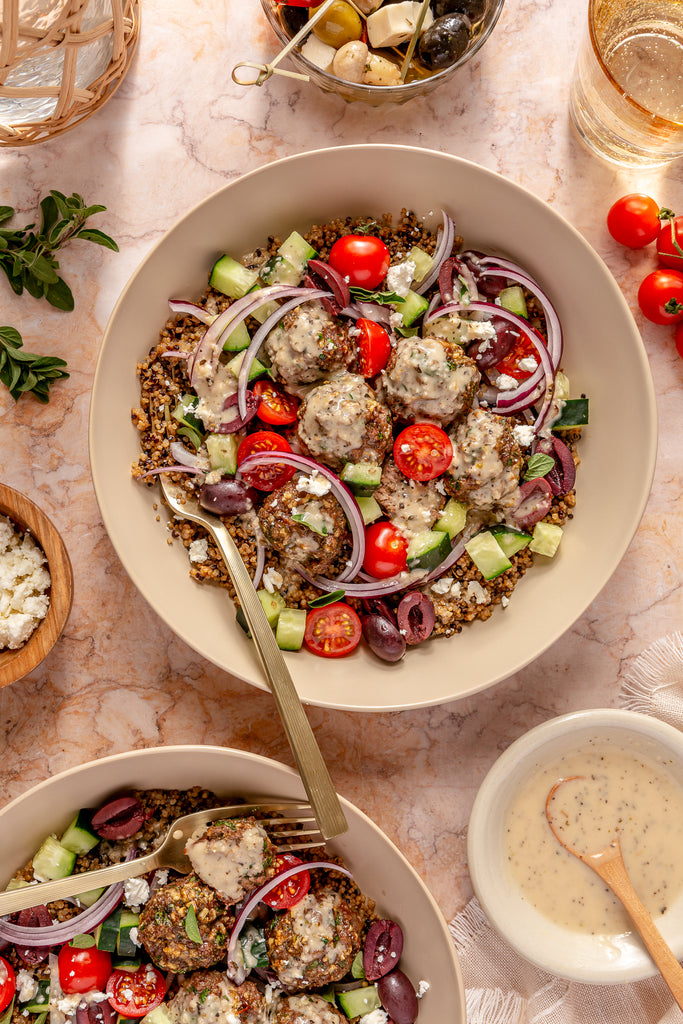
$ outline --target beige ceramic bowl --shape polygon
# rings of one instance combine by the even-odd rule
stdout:
[[[534,567],[519,584],[506,610],[497,607],[489,621],[473,623],[453,638],[435,640],[410,650],[399,664],[382,663],[362,645],[348,658],[322,661],[304,650],[286,657],[303,701],[322,706],[372,711],[435,705],[477,692],[522,669],[561,636],[587,608],[616,569],[638,526],[650,489],[656,454],[656,406],[646,353],[627,304],[605,265],[578,232],[541,200],[489,170],[450,155],[401,146],[359,145],[306,153],[269,164],[233,182],[192,209],[157,244],[132,277],[113,311],[99,356],[90,412],[90,454],[94,484],[105,526],[123,564],[145,598],[171,628],[195,650],[229,672],[265,689],[254,647],[235,622],[232,604],[224,592],[194,583],[189,577],[187,551],[178,543],[169,547],[165,525],[156,521],[159,493],[133,481],[129,470],[140,449],[129,411],[140,402],[135,363],[147,354],[168,316],[168,298],[197,298],[205,288],[213,261],[225,251],[240,256],[275,236],[338,217],[412,209],[436,227],[442,206],[453,216],[467,246],[496,252],[522,263],[545,288],[556,305],[566,338],[563,366],[571,378],[572,394],[590,396],[591,422],[583,438],[576,486],[577,506],[556,557]]]
[[[608,737],[620,747],[640,752],[654,763],[666,761],[668,773],[683,787],[683,735],[678,729],[653,717],[617,709],[590,709],[551,719],[529,731],[512,744],[492,766],[477,794],[468,826],[468,865],[476,895],[493,927],[522,956],[552,974],[587,984],[606,984],[628,982],[655,975],[658,971],[637,935],[631,930],[618,935],[593,935],[570,930],[540,913],[522,894],[506,869],[504,826],[508,809],[526,780],[545,765],[588,741]],[[683,957],[683,893],[674,894],[667,912],[657,920],[657,926],[679,960]]]
[[[241,751],[216,747],[187,745],[134,751],[111,756],[65,771],[32,788],[0,811],[0,889],[17,868],[27,861],[50,831],[61,832],[79,808],[96,806],[123,789],[138,788],[188,788],[199,784],[231,802],[233,798],[262,796],[305,799],[301,781],[294,771],[275,761]],[[340,855],[363,891],[376,901],[380,914],[396,920],[403,928],[405,943],[401,966],[416,986],[421,979],[430,984],[420,1003],[419,1024],[466,1024],[464,990],[455,948],[437,905],[415,871],[379,828],[356,807],[342,799],[342,805],[350,827],[348,833],[329,843],[329,849]]]

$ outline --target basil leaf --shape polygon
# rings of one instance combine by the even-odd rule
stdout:
[[[351,286],[350,291],[352,297],[358,301],[369,302],[374,302],[381,305],[400,303],[405,303],[405,298],[394,292],[382,291],[371,291],[358,287]]]

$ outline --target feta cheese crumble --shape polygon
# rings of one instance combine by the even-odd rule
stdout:
[[[494,382],[495,385],[498,389],[503,391],[516,389],[519,385],[519,382],[514,378],[506,374],[500,374]]]
[[[127,907],[134,908],[139,907],[148,901],[150,894],[150,886],[144,878],[131,878],[126,881],[124,885],[124,900]]]
[[[306,492],[316,496],[322,496],[328,493],[331,489],[331,483],[327,478],[316,470],[312,470],[310,477],[304,474],[299,476],[296,481],[296,490],[300,492]]]
[[[413,260],[407,259],[402,262],[389,267],[385,281],[387,289],[404,298],[408,295],[414,276],[416,268],[416,264]]]
[[[200,563],[208,560],[208,540],[205,538],[194,540],[190,545],[188,551],[190,561],[194,563]]]
[[[521,424],[513,426],[513,435],[516,442],[522,447],[530,447],[535,437],[533,425]]]
[[[283,575],[272,567],[268,567],[263,574],[262,580],[264,587],[268,593],[272,594],[276,589],[279,590],[283,583]]]
[[[26,642],[47,613],[50,601],[48,590],[51,582],[49,571],[46,567],[47,557],[29,534],[20,535],[9,518],[0,516],[0,650],[8,649],[13,650],[18,649]]]

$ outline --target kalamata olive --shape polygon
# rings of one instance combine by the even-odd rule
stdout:
[[[42,904],[34,907],[22,910],[17,916],[16,923],[22,927],[47,927],[53,924],[52,918],[46,906]],[[48,947],[15,946],[18,955],[25,963],[34,966],[40,963],[46,959],[50,951]]]
[[[295,35],[307,22],[309,17],[307,8],[293,6],[288,4],[280,4],[279,7],[280,18],[285,28],[290,36]]]
[[[517,526],[523,529],[527,529],[545,517],[550,509],[553,495],[549,484],[542,476],[521,484],[519,490],[519,501],[512,511],[511,515]]]
[[[368,613],[375,613],[389,620],[392,624],[396,625],[396,616],[394,611],[386,601],[380,598],[373,598],[369,599],[363,599],[363,604]]]
[[[479,368],[483,370],[489,369],[502,360],[512,349],[519,339],[520,332],[507,321],[500,317],[493,316],[491,322],[496,332],[495,338],[478,341],[469,346],[468,355],[476,361]]]
[[[367,979],[372,981],[377,980],[390,972],[398,964],[403,948],[403,934],[399,925],[391,920],[382,919],[373,923],[367,934],[363,950],[363,969]]]
[[[362,617],[363,634],[368,645],[375,654],[383,660],[390,662],[396,662],[404,656],[406,648],[406,641],[397,628],[392,622],[380,615],[373,613]]]
[[[464,14],[473,23],[479,21],[483,16],[487,8],[487,0],[433,0],[432,5],[435,18],[439,18],[447,14],[457,13]]]
[[[225,434],[230,433],[234,433],[240,430],[250,422],[256,416],[260,403],[260,398],[255,395],[253,391],[245,390],[246,415],[243,419],[236,408],[233,414],[223,420],[217,428],[217,433]],[[238,395],[235,393],[227,398],[224,402],[222,407],[224,412],[238,405]]]
[[[449,66],[456,62],[465,52],[469,43],[471,26],[469,19],[463,14],[447,14],[437,19],[421,34],[418,53],[421,60],[429,69],[440,70]]]
[[[416,645],[427,639],[433,631],[435,622],[435,615],[433,603],[428,596],[420,593],[411,593],[403,597],[397,609],[397,620],[398,626],[408,645]]]
[[[76,1009],[76,1024],[113,1024],[113,1021],[117,1019],[118,1015],[111,1005],[106,999],[99,1002],[81,1002]]]
[[[418,1002],[415,990],[409,979],[400,969],[396,968],[377,982],[378,992],[382,1006],[388,1013],[394,1024],[414,1024],[418,1013]]]
[[[199,502],[205,509],[216,514],[233,515],[244,514],[252,509],[257,495],[255,490],[247,485],[244,481],[228,478],[224,478],[212,484],[205,484],[200,488]]]
[[[542,438],[535,444],[534,451],[549,455],[554,459],[555,465],[544,477],[548,483],[554,495],[563,495],[571,491],[575,482],[576,470],[574,461],[570,451],[563,441],[554,436],[550,438]]]
[[[106,804],[93,815],[92,826],[95,832],[103,838],[110,840],[119,840],[131,837],[140,829],[145,819],[144,809],[136,797],[128,796],[116,799]]]

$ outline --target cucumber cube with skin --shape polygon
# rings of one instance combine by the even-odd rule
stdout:
[[[302,274],[309,260],[314,258],[318,255],[316,251],[297,231],[292,231],[278,249],[278,254],[285,259]]]
[[[563,533],[562,528],[554,524],[548,523],[541,521],[535,525],[531,542],[529,545],[529,549],[534,552],[549,557],[553,557],[558,549]]]
[[[208,434],[205,441],[209,457],[211,469],[220,469],[225,475],[235,475],[237,468],[237,458],[238,440],[236,434]]]
[[[244,266],[227,254],[218,259],[212,269],[209,280],[209,285],[232,299],[237,299],[242,297],[250,291],[258,281],[258,273]]]
[[[76,857],[75,853],[62,846],[55,836],[48,836],[33,857],[33,869],[36,877],[45,880],[54,880],[66,877],[72,873]]]
[[[250,381],[262,375],[267,372],[267,368],[256,358],[254,358],[249,369],[248,380]],[[246,352],[240,352],[231,360],[227,364],[228,369],[232,372],[236,379],[239,377],[241,366]]]
[[[495,578],[511,568],[511,563],[491,532],[487,530],[476,535],[465,544],[465,548],[475,566],[487,581]]]
[[[452,540],[456,536],[463,530],[466,522],[467,512],[467,505],[452,498],[447,501],[440,517],[434,525],[434,530],[446,532]]]
[[[283,597],[277,592],[270,593],[264,588],[257,590],[257,595],[262,605],[270,626],[274,629],[277,625],[280,614],[285,607],[285,602]]]
[[[291,651],[298,650],[302,647],[306,624],[306,610],[297,608],[285,608],[281,611],[278,621],[276,631],[276,641],[281,650]]]
[[[396,304],[397,311],[401,313],[404,326],[409,326],[428,309],[428,302],[423,296],[412,290],[409,290],[403,302]]]
[[[360,495],[356,499],[365,525],[372,523],[383,515],[383,511],[376,499],[372,495],[364,496]]]
[[[434,263],[433,258],[420,247],[414,246],[410,251],[407,258],[415,263],[414,281],[419,284],[431,271]]]

